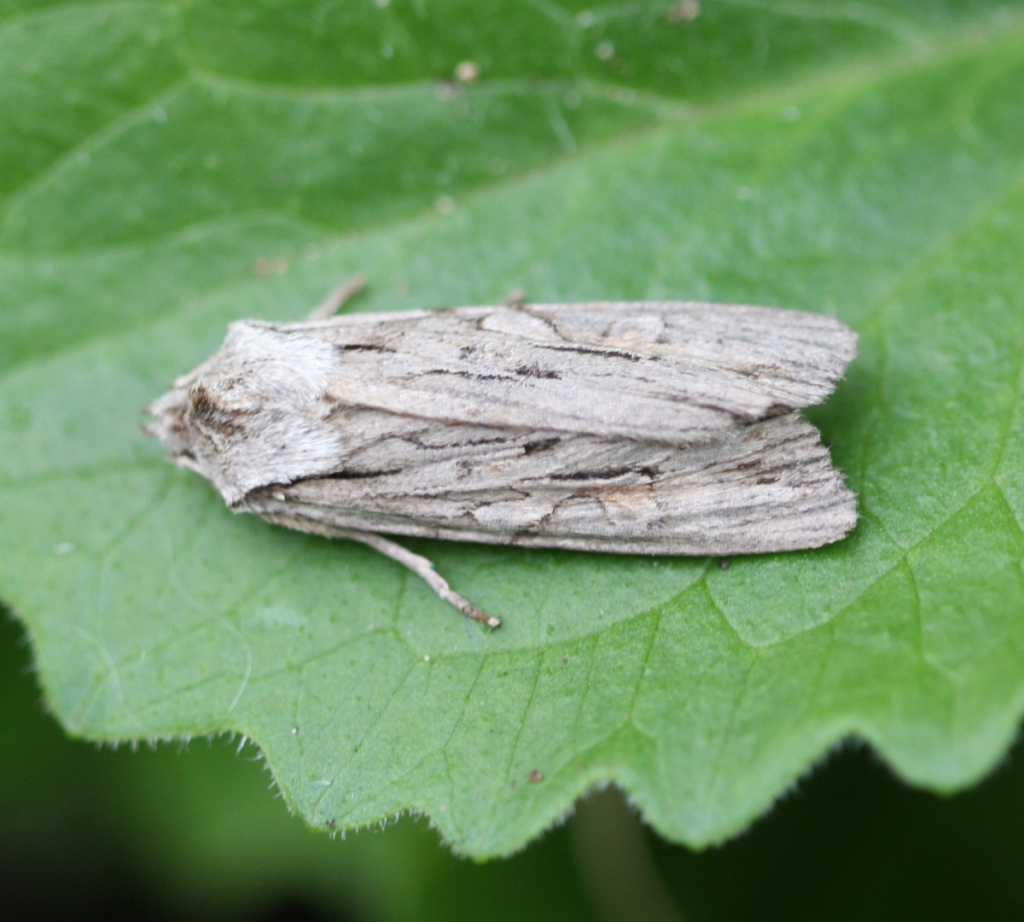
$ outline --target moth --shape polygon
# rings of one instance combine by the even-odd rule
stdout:
[[[856,502],[815,429],[798,411],[829,396],[856,351],[856,334],[833,317],[776,308],[691,302],[601,302],[570,304],[521,304],[330,317],[341,295],[306,322],[280,324],[249,320],[233,323],[220,350],[147,408],[155,420],[147,429],[164,443],[174,460],[209,479],[230,507],[303,532],[363,542],[410,568],[463,613],[494,628],[500,623],[451,589],[429,560],[383,536],[389,534],[507,545],[632,554],[730,556],[814,548],[843,538],[857,523]]]

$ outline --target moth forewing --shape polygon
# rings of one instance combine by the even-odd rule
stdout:
[[[358,314],[299,324],[235,323],[220,351],[151,406],[151,429],[178,459],[212,481],[232,508],[311,533],[360,539],[417,571],[442,596],[479,621],[488,619],[435,574],[430,563],[380,536],[379,532],[491,543],[625,553],[731,555],[816,547],[842,538],[856,523],[855,502],[814,429],[796,410],[826,398],[855,354],[856,335],[834,318],[778,309],[682,302],[633,302],[482,307],[389,314]]]
[[[361,465],[330,476],[304,478],[288,486],[276,485],[250,491],[241,508],[309,531],[327,525],[425,537],[516,545],[629,553],[734,555],[815,547],[841,538],[856,522],[854,502],[813,426],[793,411],[740,429],[718,440],[684,449],[663,443],[573,435],[557,437],[547,433],[508,433],[471,426],[467,432],[450,431],[450,442],[427,449],[430,428],[420,428],[414,435],[423,442],[395,442],[384,452],[365,453]]]
[[[408,416],[517,428],[601,434],[611,437],[663,439],[677,445],[709,440],[722,430],[767,416],[778,408],[797,408],[821,402],[831,391],[855,352],[856,336],[836,319],[792,311],[727,305],[645,302],[615,304],[529,305],[350,316],[315,324],[236,324],[239,351],[249,352],[261,335],[267,339],[258,348],[269,355],[319,354],[324,344],[332,344],[345,361],[335,360],[330,377],[331,393],[338,401]],[[235,351],[230,335],[226,350]]]

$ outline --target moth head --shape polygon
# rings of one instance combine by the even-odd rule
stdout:
[[[245,400],[232,399],[200,378],[196,380],[185,379],[179,382],[165,395],[145,408],[155,419],[146,429],[148,433],[157,436],[167,449],[176,463],[190,468],[211,481],[227,496],[231,479],[226,469],[227,461],[247,437],[255,407]]]
[[[343,427],[325,427],[322,420],[328,408],[321,399],[329,385],[334,352],[330,345],[302,342],[271,326],[245,321],[233,324],[223,348],[204,364],[175,382],[171,390],[145,409],[155,418],[145,431],[158,437],[178,464],[191,468],[213,483],[230,505],[237,508],[250,491],[273,483],[283,484],[334,469],[344,440]]]

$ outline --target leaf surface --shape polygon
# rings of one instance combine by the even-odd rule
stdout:
[[[865,739],[908,782],[948,791],[976,781],[1003,755],[1024,707],[1024,263],[1024,120],[1024,17],[1002,3],[668,4],[406,2],[346,4],[241,0],[47,4],[3,0],[0,4],[0,114],[11,138],[0,157],[0,591],[28,629],[50,706],[70,733],[96,740],[155,739],[235,730],[258,742],[287,801],[311,824],[344,830],[408,811],[426,813],[457,851],[482,858],[520,849],[594,784],[619,783],[665,837],[699,846],[743,829],[826,750],[851,734]],[[812,413],[859,498],[861,524],[848,540],[820,551],[718,562],[535,551],[416,541],[459,591],[506,621],[493,636],[462,620],[396,565],[357,545],[319,540],[232,515],[203,481],[164,462],[159,445],[138,433],[139,407],[215,350],[232,318],[299,319],[333,286],[359,270],[373,283],[359,310],[492,303],[518,287],[536,301],[682,298],[768,304],[834,313],[861,333],[860,355],[834,397]],[[473,84],[451,76],[467,60],[480,70]]]

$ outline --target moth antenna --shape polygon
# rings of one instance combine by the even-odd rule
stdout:
[[[323,302],[308,315],[308,321],[315,321],[328,319],[338,312],[344,304],[351,300],[368,286],[364,276],[356,275],[332,291]]]

